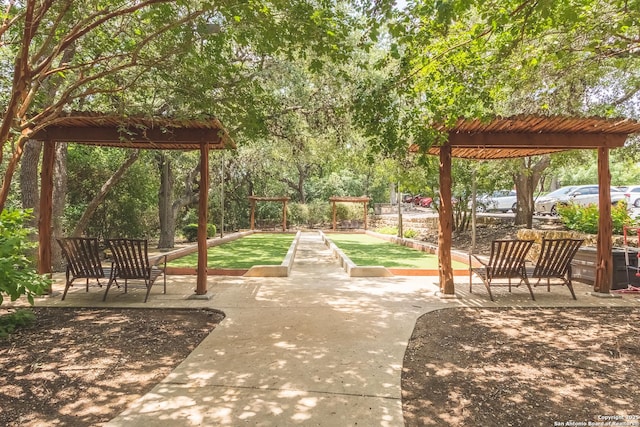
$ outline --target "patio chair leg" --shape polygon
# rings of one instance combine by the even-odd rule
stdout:
[[[106,288],[103,298],[103,302],[106,301],[106,298],[109,290],[112,285],[112,284],[115,280],[112,276],[109,281]]]
[[[571,280],[569,278],[565,283],[569,289],[574,300],[577,300],[572,284]]]
[[[490,283],[487,283],[489,282],[483,280],[483,284],[484,283],[490,297],[491,302],[492,301],[495,301],[492,295],[492,293],[490,289]]]
[[[536,301],[535,300],[535,297],[530,284],[528,280],[528,279],[525,278],[524,281],[529,290],[530,294],[531,294],[532,300]]]
[[[145,280],[145,284],[147,289],[145,298],[144,302],[146,303],[149,296],[152,285],[153,284],[149,281]]]

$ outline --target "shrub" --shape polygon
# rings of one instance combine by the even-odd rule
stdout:
[[[331,207],[329,202],[320,200],[315,200],[308,204],[309,210],[309,226],[312,227],[324,224],[328,222],[331,215]]]
[[[32,217],[30,211],[12,210],[3,210],[0,214],[0,305],[3,301],[4,295],[8,295],[12,302],[24,295],[32,305],[34,301],[33,296],[45,294],[51,282],[45,275],[41,275],[36,272],[35,262],[31,255],[33,250],[37,247],[37,243],[30,241],[29,234],[33,231],[25,226],[25,222]]]
[[[183,233],[188,242],[193,242],[197,240],[198,224],[191,223],[193,224],[188,224],[183,227],[182,230]],[[210,238],[214,237],[216,234],[216,226],[213,224],[207,224],[207,237]]]
[[[591,234],[595,234],[598,232],[599,210],[598,206],[593,204],[592,205],[582,206],[575,204],[570,204],[566,206],[558,206],[558,212],[563,223],[568,229]],[[632,225],[633,221],[627,210],[626,203],[620,201],[611,209],[612,223],[612,227],[613,233],[621,234],[625,225]]]
[[[417,237],[419,233],[418,232],[417,230],[412,229],[408,229],[403,231],[403,237],[409,239],[413,239]]]
[[[288,205],[288,211],[287,215],[288,223],[294,225],[300,225],[309,223],[310,214],[310,210],[308,205],[299,203],[292,203]]]
[[[11,313],[0,316],[0,338],[3,338],[14,332],[18,327],[31,325],[35,319],[35,314],[30,310],[21,309]]]
[[[398,233],[398,228],[396,227],[386,226],[384,227],[383,227],[376,229],[376,233],[377,232],[381,234],[393,235],[397,235]]]

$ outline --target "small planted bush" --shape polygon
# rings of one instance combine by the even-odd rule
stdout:
[[[198,224],[192,224],[194,223],[185,225],[182,229],[183,234],[188,242],[193,242],[197,240]],[[207,237],[210,238],[214,237],[216,233],[216,226],[213,224],[207,224]]]
[[[398,233],[398,229],[397,227],[385,226],[387,227],[383,227],[376,229],[376,233],[377,232],[381,234],[392,235],[397,235]]]
[[[403,237],[409,239],[413,239],[417,237],[419,233],[418,232],[417,230],[412,229],[408,229],[403,232]]]
[[[599,210],[598,205],[592,205],[582,206],[575,204],[569,204],[568,206],[558,206],[558,212],[563,223],[568,229],[589,234],[595,234],[598,232]],[[623,227],[633,225],[634,221],[630,216],[627,210],[626,203],[619,202],[611,209],[612,223],[612,229],[614,233],[619,234],[623,233]]]

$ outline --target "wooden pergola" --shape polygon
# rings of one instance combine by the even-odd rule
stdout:
[[[610,294],[613,274],[611,201],[610,194],[611,175],[609,165],[609,149],[622,147],[630,134],[640,133],[640,123],[626,119],[543,117],[522,116],[510,118],[497,118],[488,122],[461,119],[451,127],[440,126],[436,128],[449,136],[443,144],[429,148],[427,153],[439,156],[440,199],[438,247],[440,288],[444,296],[455,294],[451,261],[453,219],[451,165],[452,157],[471,159],[504,159],[539,155],[575,149],[595,149],[598,153],[599,215],[596,257],[596,274],[594,288],[595,294]],[[419,151],[414,145],[411,151]]]
[[[363,203],[363,215],[364,229],[367,230],[367,206],[371,199],[365,196],[359,197],[342,197],[334,196],[329,199],[332,203],[332,217],[333,231],[336,231],[337,227],[336,214],[336,203],[340,202],[353,203]]]
[[[287,214],[286,216],[287,202],[291,199],[288,197],[269,197],[249,196],[250,206],[251,206],[250,223],[250,229],[253,230],[255,229],[255,212],[256,202],[261,201],[270,201],[281,202],[283,203],[282,214],[282,228],[283,232],[286,231],[286,226]]]
[[[178,120],[162,118],[138,117],[129,117],[91,113],[72,113],[63,115],[44,125],[35,124],[30,131],[30,138],[43,141],[44,145],[41,178],[41,187],[39,229],[39,248],[38,271],[42,274],[51,273],[52,214],[53,171],[55,160],[55,144],[59,142],[72,143],[121,148],[164,150],[200,150],[200,161],[199,210],[197,246],[198,244],[198,258],[196,295],[207,295],[207,237],[209,174],[209,151],[213,149],[222,149],[235,148],[235,144],[219,120],[215,119],[191,120]]]

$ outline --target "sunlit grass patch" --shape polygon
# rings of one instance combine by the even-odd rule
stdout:
[[[262,234],[260,233],[247,236],[219,246],[212,247],[208,249],[208,268],[225,268],[248,269],[256,265],[280,265],[284,259],[290,246],[295,238],[295,234]],[[168,263],[169,267],[197,267],[197,251],[184,257],[176,259]]]
[[[381,239],[365,234],[330,234],[326,236],[331,240],[358,266],[382,266],[390,268],[438,269],[438,259],[437,255],[428,253],[385,241]],[[454,260],[452,264],[453,269],[467,269],[468,265]]]

